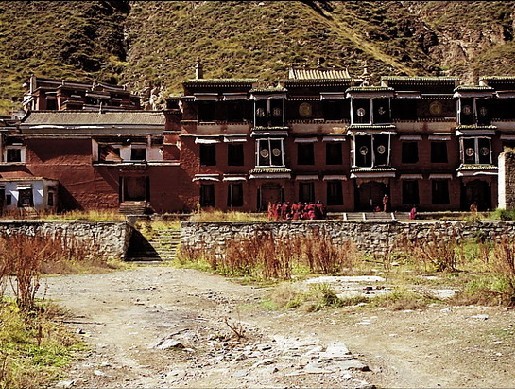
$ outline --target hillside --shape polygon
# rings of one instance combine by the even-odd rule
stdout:
[[[515,20],[515,1],[482,2],[352,1],[236,1],[232,2],[204,1],[131,2],[121,1],[73,2],[60,1],[0,2],[0,111],[19,109],[24,89],[22,85],[32,73],[47,78],[90,79],[126,84],[143,95],[149,87],[160,86],[164,96],[180,93],[180,83],[193,75],[197,56],[202,61],[206,78],[252,77],[267,80],[286,78],[288,66],[293,63],[314,66],[319,60],[326,66],[347,66],[352,75],[360,76],[365,62],[376,79],[382,75],[458,75],[467,83],[476,75],[514,75],[515,45],[513,39]]]

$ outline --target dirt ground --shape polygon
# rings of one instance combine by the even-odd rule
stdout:
[[[262,303],[269,289],[239,285],[222,277],[189,270],[147,265],[108,274],[55,276],[47,278],[45,297],[56,301],[71,312],[67,323],[89,344],[90,349],[76,361],[56,387],[67,388],[244,388],[376,387],[415,388],[515,388],[515,311],[497,307],[431,307],[421,310],[396,311],[381,309],[351,307],[307,312],[303,310],[269,310]]]

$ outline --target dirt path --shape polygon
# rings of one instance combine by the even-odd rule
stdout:
[[[130,270],[108,274],[49,277],[46,297],[57,301],[73,314],[70,324],[91,345],[91,350],[70,369],[68,378],[59,383],[58,387],[91,388],[251,387],[372,387],[494,387],[515,388],[515,312],[506,309],[477,307],[449,308],[435,307],[424,310],[398,311],[350,308],[346,309],[330,309],[309,313],[297,310],[285,311],[268,311],[260,303],[268,290],[238,285],[218,276],[166,267],[143,266]],[[244,338],[237,340],[237,334],[244,334]]]

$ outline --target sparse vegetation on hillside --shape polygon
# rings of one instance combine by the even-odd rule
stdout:
[[[33,74],[45,78],[92,80],[96,79],[118,83],[123,70],[126,57],[126,48],[124,42],[124,27],[129,8],[127,1],[72,2],[60,1],[21,1],[19,2],[0,2],[0,68],[2,75],[0,82],[0,110],[7,111],[14,108],[19,109],[25,89],[22,84]]]
[[[206,78],[257,78],[263,80],[286,79],[288,66],[294,63],[315,66],[319,58],[324,65],[348,67],[352,76],[360,76],[365,63],[375,79],[382,75],[457,75],[469,82],[474,71],[482,75],[515,75],[512,64],[515,54],[513,39],[514,11],[515,1],[438,2],[362,1],[303,1],[154,1],[144,2],[110,1],[84,2],[44,1],[0,2],[0,66],[3,76],[0,82],[0,112],[19,109],[24,89],[21,84],[33,73],[41,77],[96,80],[126,83],[134,90],[142,93],[149,86],[161,85],[164,95],[181,93],[180,83],[194,76],[194,66],[197,56],[203,61]]]

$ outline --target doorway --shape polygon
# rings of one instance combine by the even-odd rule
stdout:
[[[258,190],[258,202],[257,207],[259,211],[267,210],[268,203],[275,203],[284,201],[284,189],[278,184],[263,184]]]
[[[473,181],[462,184],[461,197],[461,209],[466,211],[470,211],[470,205],[475,202],[477,206],[478,211],[485,211],[491,209],[491,189],[489,183],[485,181],[479,180],[473,180]]]
[[[387,185],[383,183],[379,182],[372,181],[370,182],[366,182],[355,186],[355,206],[356,210],[363,211],[373,211],[377,207],[382,210],[383,208],[383,198],[385,194],[389,195],[389,191]]]
[[[148,201],[149,186],[148,177],[136,176],[125,176],[120,178],[121,182],[121,195],[120,202],[126,202],[131,201],[135,202],[140,201]]]

